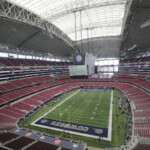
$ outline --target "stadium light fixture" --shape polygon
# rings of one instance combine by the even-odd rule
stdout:
[[[136,44],[134,45],[127,50],[129,51],[133,50],[138,46]]]
[[[51,39],[53,39],[53,34],[49,32],[49,31],[46,24],[44,24],[45,30],[46,35]]]
[[[150,26],[150,19],[148,20],[142,24],[141,25],[140,27],[142,28],[146,28],[146,27]]]
[[[121,53],[121,56],[125,56],[126,54],[127,53],[123,53],[122,55]]]

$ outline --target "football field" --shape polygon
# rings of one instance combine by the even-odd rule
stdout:
[[[67,100],[62,104],[46,115],[45,118],[53,119],[61,121],[69,122],[73,123],[77,123],[85,125],[90,125],[99,127],[103,127],[107,128],[108,127],[110,102],[111,91],[103,92],[105,91],[95,90],[90,90],[86,91],[80,91]]]
[[[89,137],[97,138],[102,137],[106,139],[104,140],[108,140],[111,141],[112,119],[112,109],[113,91],[109,90],[89,89],[78,89],[80,90],[76,90],[68,97],[66,96],[62,99],[59,98],[52,103],[51,104],[53,107],[32,123],[32,125],[39,127],[45,128],[58,131],[65,132],[78,135]]]
[[[81,140],[88,143],[90,145],[96,147],[103,147],[114,146],[122,143],[125,137],[126,128],[122,122],[127,122],[127,115],[125,112],[126,110],[125,105],[126,107],[124,100],[122,104],[124,109],[119,109],[118,100],[119,96],[123,101],[123,95],[119,92],[114,90],[100,89],[78,89],[68,92],[62,96],[62,95],[54,100],[56,103],[51,101],[47,104],[41,109],[40,109],[24,122],[24,128],[49,134],[57,135],[61,137],[65,137],[71,139]],[[103,142],[98,141],[93,143],[93,138],[98,138],[103,136]],[[118,125],[120,127],[118,130]]]

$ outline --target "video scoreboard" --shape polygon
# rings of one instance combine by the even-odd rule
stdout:
[[[73,64],[75,65],[69,66],[70,77],[71,76],[87,76],[93,74],[95,71],[95,58],[92,53],[77,53],[73,54]]]

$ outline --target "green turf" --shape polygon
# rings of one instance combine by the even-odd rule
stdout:
[[[88,91],[79,91],[79,92],[66,101],[62,104],[47,115],[44,117],[47,118],[63,121],[74,123],[77,123],[85,125],[90,125],[102,127],[108,127],[109,112],[110,102],[110,92],[106,92]]]
[[[97,92],[89,91],[87,92],[81,91],[70,99],[62,104],[59,108],[57,108],[46,116],[48,118],[56,119],[84,124],[93,125],[103,127],[108,127],[109,110],[110,102],[110,92]],[[123,98],[122,94],[118,91],[114,90],[113,103],[113,110],[112,131],[112,140],[111,142],[102,140],[102,141],[95,140],[92,138],[85,137],[71,134],[64,133],[52,130],[50,130],[38,127],[31,125],[32,122],[40,117],[54,107],[63,101],[77,91],[77,90],[68,93],[66,97],[57,102],[58,103],[54,106],[51,105],[53,104],[49,104],[45,107],[41,109],[24,122],[24,128],[45,133],[59,136],[71,139],[80,140],[85,142],[90,146],[103,148],[106,147],[112,147],[116,146],[120,144],[124,141],[125,138],[126,128],[122,123],[122,121],[127,122],[127,114],[122,112],[126,112],[125,106],[125,102],[123,101],[123,108],[121,111],[119,108],[118,102],[118,98],[116,97],[120,97],[123,99]],[[94,119],[89,121],[88,117],[89,118],[92,118],[90,117],[94,117]],[[62,113],[61,119],[60,117],[59,113]],[[95,105],[99,102],[99,106]],[[96,106],[98,109],[95,111]],[[94,115],[93,112],[97,112]],[[86,116],[87,119],[85,119]],[[64,109],[69,109],[67,110]]]

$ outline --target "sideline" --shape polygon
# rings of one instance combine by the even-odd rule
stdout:
[[[107,138],[103,138],[103,140],[111,141],[112,137],[112,121],[113,107],[113,89],[111,92],[110,108],[109,114],[109,118],[108,131],[108,137]]]
[[[109,115],[109,119],[108,132],[108,140],[111,141],[112,135],[112,121],[113,107],[113,91],[112,89],[111,96],[110,109]]]

